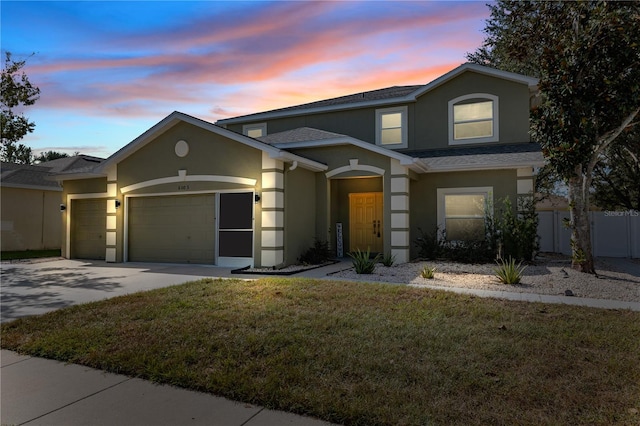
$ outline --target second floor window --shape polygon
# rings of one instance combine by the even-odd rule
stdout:
[[[258,138],[266,135],[267,133],[266,129],[267,127],[266,123],[261,123],[257,124],[243,125],[243,134],[252,138]]]
[[[498,97],[487,94],[473,94],[459,97],[449,101],[449,144],[456,144],[493,142],[498,140],[497,111],[498,113]]]
[[[376,144],[392,148],[407,148],[407,107],[395,107],[391,108],[381,109],[376,111]]]

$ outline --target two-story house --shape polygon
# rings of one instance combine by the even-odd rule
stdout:
[[[537,79],[466,63],[426,85],[394,87],[222,120],[214,124],[174,112],[91,171],[59,176],[64,188],[64,256],[72,258],[98,257],[111,262],[136,261],[204,263],[231,266],[272,266],[295,263],[301,252],[313,244],[314,239],[329,241],[334,248],[371,250],[395,255],[397,263],[409,261],[418,229],[441,228],[449,239],[473,238],[483,232],[485,213],[497,198],[527,196],[533,189],[533,169],[544,162],[539,146],[529,141],[529,113],[537,91]]]

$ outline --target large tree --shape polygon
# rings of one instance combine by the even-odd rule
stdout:
[[[588,213],[593,175],[604,154],[620,139],[620,135],[632,128],[639,119],[640,100],[640,2],[580,2],[517,1],[499,0],[490,5],[491,14],[485,28],[486,38],[481,48],[469,56],[470,60],[499,68],[537,76],[539,80],[540,99],[535,100],[531,120],[532,139],[540,143],[551,168],[567,185],[570,204],[570,223],[572,232],[573,266],[580,271],[595,273],[591,243],[591,233]]]
[[[35,124],[26,117],[23,112],[15,112],[27,106],[33,105],[39,98],[40,89],[32,85],[27,76],[22,70],[26,61],[13,61],[10,52],[6,52],[5,62],[1,77],[1,120],[0,124],[1,144],[0,156],[2,161],[22,163],[31,163],[32,159],[31,148],[17,142],[34,130]]]

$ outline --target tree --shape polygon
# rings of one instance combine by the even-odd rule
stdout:
[[[595,273],[591,244],[591,232],[588,217],[592,180],[598,164],[611,147],[637,122],[640,106],[640,2],[559,2],[531,1],[525,2],[500,0],[490,6],[491,13],[484,31],[487,35],[483,44],[476,52],[468,56],[470,60],[512,71],[528,73],[538,77],[540,95],[531,113],[531,139],[539,142],[552,170],[563,179],[568,189],[572,235],[573,267],[584,272]]]
[[[616,210],[623,209],[640,211],[640,126],[636,125],[619,136],[620,141],[613,144],[594,169],[593,190],[593,201],[599,207],[609,210]]]
[[[38,156],[34,157],[34,162],[40,163],[50,161],[61,158],[66,158],[70,156],[66,153],[54,151],[45,151],[47,152],[43,152]]]
[[[23,163],[32,163],[31,148],[17,142],[34,130],[36,124],[20,113],[16,113],[14,109],[32,105],[39,99],[40,89],[31,84],[26,74],[21,71],[26,62],[12,60],[10,52],[6,52],[5,62],[1,77],[1,118],[0,129],[2,146],[0,156],[3,161]]]

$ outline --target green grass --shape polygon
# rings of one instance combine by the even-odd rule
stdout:
[[[349,425],[555,425],[559,424],[628,425],[640,423],[640,369],[640,313],[504,301],[401,286],[295,279],[265,279],[251,282],[206,280],[69,308],[38,317],[21,319],[2,325],[2,347],[23,353],[71,362],[215,394],[276,409],[286,410]]]
[[[10,260],[31,259],[35,258],[56,257],[61,257],[61,249],[55,249],[53,250],[37,250],[15,251],[6,251],[0,252],[0,260]]]

